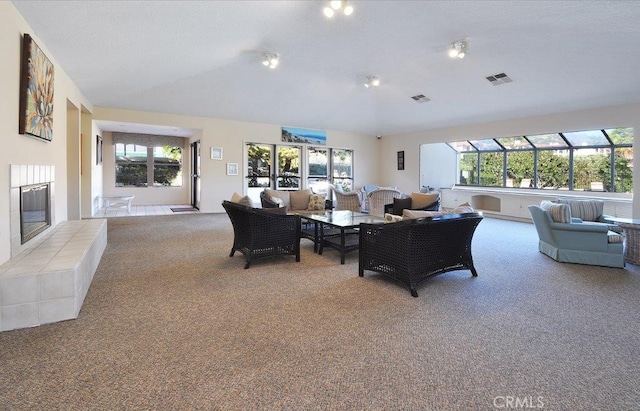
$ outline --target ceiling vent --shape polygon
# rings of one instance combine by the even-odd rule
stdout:
[[[513,82],[513,80],[504,73],[498,73],[500,74],[490,75],[492,76],[487,76],[486,79],[494,85],[498,85]]]
[[[426,102],[431,101],[429,98],[422,94],[421,94],[410,97],[418,103],[422,103]]]

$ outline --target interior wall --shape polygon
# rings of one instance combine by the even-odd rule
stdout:
[[[250,142],[273,144],[281,143],[281,124],[252,123],[212,118],[187,116],[96,107],[94,111],[94,120],[102,120],[170,126],[196,129],[200,131],[185,143],[185,153],[189,153],[189,143],[196,140],[201,140],[201,212],[224,212],[221,205],[223,200],[228,200],[234,192],[244,193],[246,170],[244,158],[245,143]],[[354,149],[354,178],[356,186],[379,180],[380,165],[371,159],[378,158],[378,144],[374,136],[339,131],[327,130],[327,146]],[[135,204],[161,204],[153,201],[164,201],[156,197],[157,193],[165,194],[163,189],[140,196],[140,202],[134,189],[114,188],[111,179],[115,174],[113,160],[113,147],[110,133],[105,132],[104,195],[125,195],[129,192],[136,195]],[[238,163],[240,170],[237,176],[226,176],[226,163]],[[223,160],[213,160],[210,156],[211,147],[223,148]],[[182,199],[184,205],[190,201],[190,184],[186,184]]]
[[[67,218],[70,220],[79,220],[81,216],[81,150],[80,115],[80,109],[68,101],[67,104],[67,202],[68,206],[67,211]]]
[[[67,219],[67,175],[66,171],[67,149],[67,101],[72,102],[75,107],[87,106],[88,110],[94,109],[71,81],[52,53],[17,11],[11,2],[0,0],[0,97],[0,133],[4,147],[0,152],[0,217],[0,265],[10,259],[11,252],[10,233],[10,188],[9,173],[11,164],[54,165],[56,170],[56,203],[54,221],[58,223]],[[18,122],[21,48],[23,33],[30,34],[55,67],[54,80],[54,103],[53,140],[50,142],[18,133]]]
[[[634,147],[640,147],[640,103],[637,103],[539,116],[522,118],[472,125],[438,129],[381,137],[381,164],[385,165],[385,171],[382,176],[386,185],[397,185],[401,191],[409,192],[420,187],[420,163],[418,156],[422,144],[486,138],[549,133],[565,131],[577,131],[593,129],[604,129],[620,127],[634,127]],[[635,167],[636,164],[640,165],[640,156],[635,156],[633,172],[634,184],[634,192],[640,192],[640,167]],[[405,171],[399,171],[387,165],[395,164],[397,151],[405,150]],[[640,218],[640,200],[633,197],[633,218]]]
[[[449,188],[455,184],[456,180],[457,158],[456,152],[444,143],[433,143],[431,144],[424,144],[420,146],[420,160],[419,164],[420,176],[420,188],[427,186],[431,187],[438,191],[441,188]]]

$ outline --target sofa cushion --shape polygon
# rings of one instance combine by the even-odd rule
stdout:
[[[557,203],[569,205],[571,214],[573,217],[577,217],[585,221],[599,221],[599,218],[603,215],[604,202],[603,200],[587,199],[576,199],[558,198]]]
[[[249,207],[253,207],[254,206],[253,202],[249,196],[242,196],[236,192],[234,192],[232,196],[230,201],[236,203],[244,205]]]
[[[411,205],[411,209],[422,209],[434,203],[439,199],[439,193],[428,193],[412,192],[410,197],[412,201]]]
[[[308,207],[307,205],[307,210],[324,210],[325,202],[325,196],[323,195],[317,194],[313,194],[309,196]]]
[[[402,215],[403,211],[403,210],[412,208],[412,200],[409,196],[408,198],[394,198],[393,203],[393,214],[396,215]]]
[[[556,203],[549,201],[545,200],[541,202],[540,207],[546,211],[550,214],[553,221],[559,223],[571,223],[571,213],[569,205]]]
[[[302,189],[304,190],[292,191],[289,192],[290,200],[290,209],[295,210],[306,210],[308,206],[310,196],[314,193],[309,189]]]

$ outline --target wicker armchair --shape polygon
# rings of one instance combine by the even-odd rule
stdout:
[[[473,276],[477,276],[472,258],[471,245],[474,232],[483,217],[477,213],[467,213],[463,214],[451,214],[385,224],[360,224],[359,276],[363,278],[365,270],[375,271],[399,281],[409,286],[412,297],[418,297],[416,287],[425,280],[443,273],[456,270],[470,270]]]
[[[296,256],[296,262],[300,262],[300,235],[301,223],[299,215],[289,215],[271,212],[246,206],[228,201],[223,201],[222,205],[229,217],[234,229],[234,239],[232,248],[229,256],[232,257],[236,251],[240,251],[246,259],[245,269],[249,268],[250,264],[256,259],[280,255],[292,255]]]
[[[361,212],[361,202],[360,193],[356,191],[345,192],[339,189],[333,185],[328,185],[333,192],[336,198],[336,203],[335,210],[348,210],[357,212]]]
[[[404,195],[401,192],[395,189],[387,188],[378,188],[369,193],[368,197],[369,207],[369,213],[376,216],[383,217],[385,212],[385,205],[392,203],[394,198],[400,198]]]

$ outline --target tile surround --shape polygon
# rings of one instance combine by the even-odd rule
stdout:
[[[63,221],[52,229],[44,238],[34,241],[34,245],[17,257],[0,266],[0,331],[29,327],[70,319],[77,317],[107,243],[107,224],[106,219]]]
[[[14,258],[32,245],[32,241],[42,237],[55,226],[55,166],[51,165],[40,165],[12,164],[10,168],[11,179],[10,196],[10,231],[11,257]],[[41,233],[32,240],[23,245],[21,242],[20,227],[20,187],[25,185],[38,184],[44,183],[49,183],[49,189],[51,200],[51,227]]]
[[[4,331],[28,327],[75,318],[77,317],[107,243],[107,224],[105,219],[101,219],[55,222],[55,167],[50,165],[19,165],[11,164],[10,169],[10,219],[11,259],[0,266],[0,331]],[[20,234],[20,187],[25,185],[50,183],[52,226],[23,245]]]

